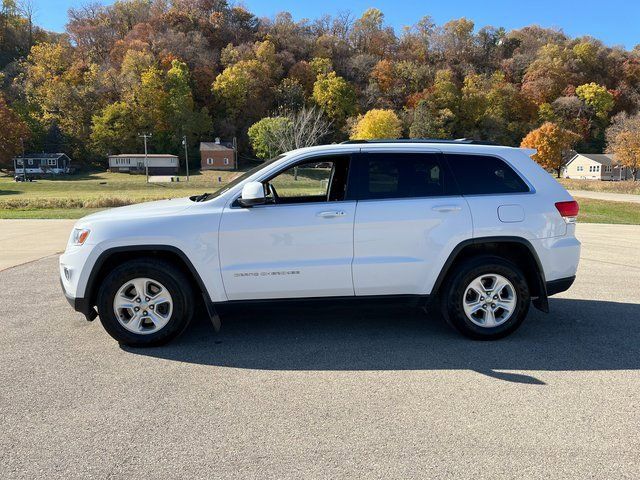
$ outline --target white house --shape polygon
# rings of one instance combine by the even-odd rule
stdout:
[[[111,155],[108,157],[109,163],[109,170],[112,172],[145,173],[145,154],[121,154],[119,155]],[[174,175],[178,173],[179,164],[179,160],[177,156],[168,154],[147,154],[147,160],[148,170],[150,175]]]
[[[616,161],[615,154],[580,154],[578,153],[564,166],[562,174],[563,178],[577,179],[600,180],[616,181],[630,179],[631,173],[628,168],[619,165]]]
[[[14,171],[16,175],[20,175],[24,174],[24,165],[26,162],[26,171],[27,175],[34,175],[55,174],[55,175],[71,173],[71,160],[65,153],[33,153],[14,158]]]

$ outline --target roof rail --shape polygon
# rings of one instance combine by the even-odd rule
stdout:
[[[450,140],[444,139],[415,138],[417,139],[382,139],[360,140],[349,140],[341,142],[341,144],[364,144],[387,143],[421,143],[444,144],[464,144],[487,145],[496,145],[495,143],[487,141],[482,141],[464,138]]]

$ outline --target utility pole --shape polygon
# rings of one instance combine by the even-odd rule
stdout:
[[[237,139],[234,135],[233,140],[234,160],[234,170],[237,170],[238,168],[238,162],[237,143]]]
[[[145,133],[143,134],[139,134],[138,137],[140,137],[144,138],[144,149],[145,155],[144,160],[146,176],[146,182],[149,183],[148,159],[147,146],[147,138],[153,137],[152,136],[152,134],[149,134]]]
[[[187,182],[189,182],[189,166],[188,153],[187,136],[185,135],[184,134],[182,143],[184,146],[185,152],[185,156],[186,174]]]

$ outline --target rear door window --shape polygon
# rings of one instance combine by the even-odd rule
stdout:
[[[447,154],[446,157],[462,195],[495,194],[504,194],[530,192],[529,188],[519,175],[504,161],[496,157],[481,155]]]
[[[458,194],[456,185],[440,153],[369,153],[362,156],[359,173],[359,186],[358,190],[359,198],[366,199],[414,198],[453,195]]]

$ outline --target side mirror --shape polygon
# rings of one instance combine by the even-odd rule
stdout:
[[[266,202],[263,183],[258,182],[249,182],[243,186],[241,197],[239,200],[239,202],[242,207],[251,207],[257,205],[265,204]]]

